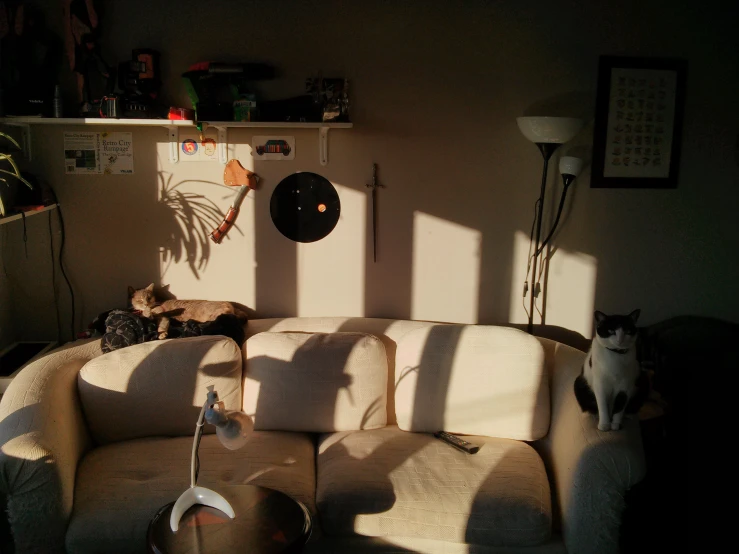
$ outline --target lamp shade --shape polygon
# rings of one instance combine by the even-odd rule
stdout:
[[[582,129],[584,122],[579,118],[538,116],[536,117],[518,117],[517,121],[519,128],[524,136],[533,143],[547,143],[562,144],[571,140]]]
[[[579,158],[570,156],[561,156],[559,163],[559,168],[560,174],[565,175],[569,175],[575,177],[579,176],[583,166],[583,160]]]
[[[234,411],[226,413],[222,410],[222,404],[217,404],[205,411],[205,418],[206,422],[216,426],[216,434],[223,446],[230,450],[236,450],[245,445],[253,431],[254,427],[254,423],[250,417],[244,413],[239,411]]]

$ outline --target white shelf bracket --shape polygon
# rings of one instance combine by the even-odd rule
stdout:
[[[328,135],[329,127],[319,127],[319,161],[321,166],[326,166],[328,163]]]
[[[33,160],[32,159],[31,135],[30,124],[22,124],[17,126],[19,126],[21,130],[21,144],[25,158],[29,161]]]
[[[219,160],[221,164],[226,164],[228,161],[228,127],[223,126],[219,126],[217,129],[217,142],[218,148]]]
[[[173,164],[178,163],[179,159],[179,137],[178,128],[175,126],[168,126],[169,144],[169,161]]]

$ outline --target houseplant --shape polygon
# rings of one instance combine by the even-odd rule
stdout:
[[[33,188],[30,182],[25,179],[21,174],[19,167],[13,159],[12,154],[0,152],[0,162],[7,162],[12,170],[0,168],[0,217],[4,217],[9,210],[12,209],[17,187],[19,181],[31,189]],[[0,136],[20,150],[20,146],[16,140],[7,134],[0,132]]]

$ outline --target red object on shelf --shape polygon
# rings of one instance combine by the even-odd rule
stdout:
[[[184,108],[170,107],[168,118],[170,120],[194,120],[195,115],[193,110]]]
[[[39,205],[14,206],[14,210],[18,212],[27,212],[38,211],[48,206],[41,204]]]

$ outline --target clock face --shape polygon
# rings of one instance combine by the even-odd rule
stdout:
[[[288,239],[298,242],[308,243],[317,241],[327,236],[337,224],[340,213],[340,200],[337,192],[330,182],[318,174],[307,172],[300,172],[288,176],[279,183],[273,192],[270,203],[270,214],[275,227]]]

